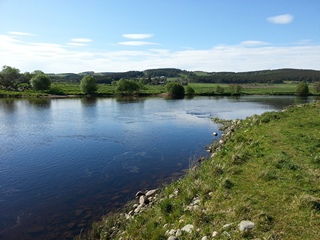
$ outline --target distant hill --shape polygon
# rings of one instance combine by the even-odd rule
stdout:
[[[112,72],[102,72],[96,73],[92,71],[88,71],[77,74],[75,73],[49,74],[52,80],[52,81],[63,82],[80,82],[83,76],[87,75],[91,75],[95,77],[98,83],[111,83],[112,81],[116,81],[122,78],[129,79],[151,78],[158,77],[176,78],[181,77],[189,82],[200,83],[220,83],[229,84],[260,83],[282,83],[285,81],[299,81],[316,82],[320,81],[320,71],[304,69],[293,69],[287,68],[271,70],[265,70],[242,72],[220,72],[190,71],[173,68],[159,68],[157,69],[149,69],[142,71]]]

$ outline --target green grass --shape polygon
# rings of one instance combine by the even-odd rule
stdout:
[[[80,91],[80,87],[78,83],[52,83],[51,90],[42,92],[36,92],[32,90],[22,91],[10,91],[0,90],[0,96],[15,97],[31,97],[49,95],[78,95],[80,96],[85,95]],[[297,83],[287,82],[283,84],[245,84],[241,85],[242,89],[240,94],[257,95],[295,95],[296,91]],[[228,84],[194,83],[188,83],[195,91],[195,95],[232,95]],[[161,94],[166,92],[164,85],[145,85],[143,89],[139,92],[143,95],[152,95]],[[98,90],[96,95],[101,96],[105,96],[114,95],[115,91],[115,85],[107,84],[98,84]],[[309,85],[309,89],[311,94],[318,95],[320,94],[315,92],[312,85]],[[224,89],[223,93],[217,93],[217,85]]]
[[[221,149],[210,160],[204,161],[197,169],[190,169],[184,177],[168,185],[163,187],[154,204],[143,212],[128,220],[121,214],[117,214],[112,217],[106,217],[100,224],[96,222],[90,235],[81,237],[84,239],[139,239],[167,239],[166,230],[181,228],[187,224],[193,224],[196,230],[191,233],[183,233],[180,239],[200,239],[204,236],[210,236],[216,230],[218,234],[216,239],[318,239],[320,232],[320,120],[320,101],[309,104],[291,107],[281,112],[273,112],[265,113],[260,116],[255,115],[244,120],[233,122],[227,127],[235,129]],[[239,232],[237,225],[242,220],[250,220],[256,225],[251,232]],[[200,199],[199,208],[191,210],[186,208],[196,198]],[[178,193],[172,198],[172,194],[178,189]],[[231,223],[229,227],[223,226]]]

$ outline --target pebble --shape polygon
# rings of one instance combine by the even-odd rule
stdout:
[[[150,197],[154,195],[155,195],[158,190],[159,189],[155,189],[147,191],[145,195],[146,197]]]
[[[177,237],[173,236],[169,236],[167,240],[179,240]]]
[[[232,226],[232,223],[227,224],[223,225],[223,228],[228,228]]]
[[[240,222],[239,225],[239,229],[240,231],[251,230],[254,228],[254,223],[250,221],[244,220]]]
[[[184,226],[181,230],[186,232],[191,233],[194,227],[192,224],[188,224]]]

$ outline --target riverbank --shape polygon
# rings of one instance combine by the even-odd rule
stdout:
[[[280,112],[271,112],[265,113],[260,116],[255,115],[242,120],[222,122],[225,132],[221,139],[210,147],[212,154],[210,159],[206,160],[202,159],[194,163],[183,178],[161,188],[149,198],[145,192],[141,193],[136,202],[127,204],[122,213],[105,217],[101,222],[93,224],[92,231],[87,235],[78,236],[78,239],[241,239],[316,239],[320,234],[320,189],[319,185],[320,173],[319,169],[320,165],[320,101],[291,107]]]
[[[194,96],[212,96],[257,95],[297,95],[296,92],[297,83],[287,82],[289,83],[277,84],[242,84],[240,92],[236,94],[233,92],[230,84],[197,83],[189,83],[188,85],[194,89]],[[39,92],[30,89],[23,91],[14,91],[0,90],[0,98],[22,98],[37,97],[58,98],[81,97],[88,97],[81,92],[79,83],[52,83],[51,89],[47,91]],[[137,96],[152,96],[164,94],[166,93],[165,85],[145,85],[139,93],[136,93]],[[116,85],[108,84],[98,84],[98,91],[92,97],[113,97],[117,96],[115,89],[116,89]],[[315,90],[312,84],[309,84],[309,95],[320,95],[320,93]]]

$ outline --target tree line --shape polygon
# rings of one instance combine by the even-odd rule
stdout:
[[[178,79],[182,82],[186,83],[214,83],[235,85],[251,83],[264,83],[273,84],[282,83],[285,81],[291,81],[312,83],[316,83],[315,87],[319,86],[320,78],[320,71],[315,70],[293,69],[286,69],[268,70],[245,72],[200,72],[194,72],[173,68],[168,68],[150,69],[143,71],[111,72],[103,72],[97,73],[90,71],[77,74],[73,73],[55,74],[46,74],[39,70],[21,73],[19,69],[8,66],[3,66],[0,72],[0,88],[8,90],[24,90],[30,88],[37,90],[46,90],[50,88],[51,82],[71,82],[79,83],[86,77],[92,77],[95,83],[99,84],[103,83],[108,84],[112,84],[116,83],[122,79],[130,79],[140,83],[140,84],[159,84],[159,81],[151,81],[155,78],[170,77]]]
[[[320,71],[313,70],[295,69],[278,69],[276,70],[268,70],[245,72],[218,72],[208,73],[205,75],[195,75],[190,77],[189,81],[196,83],[210,83],[233,84],[243,84],[254,83],[275,84],[279,84],[285,81],[294,81],[298,82],[305,81],[310,83],[313,82],[320,82]]]

